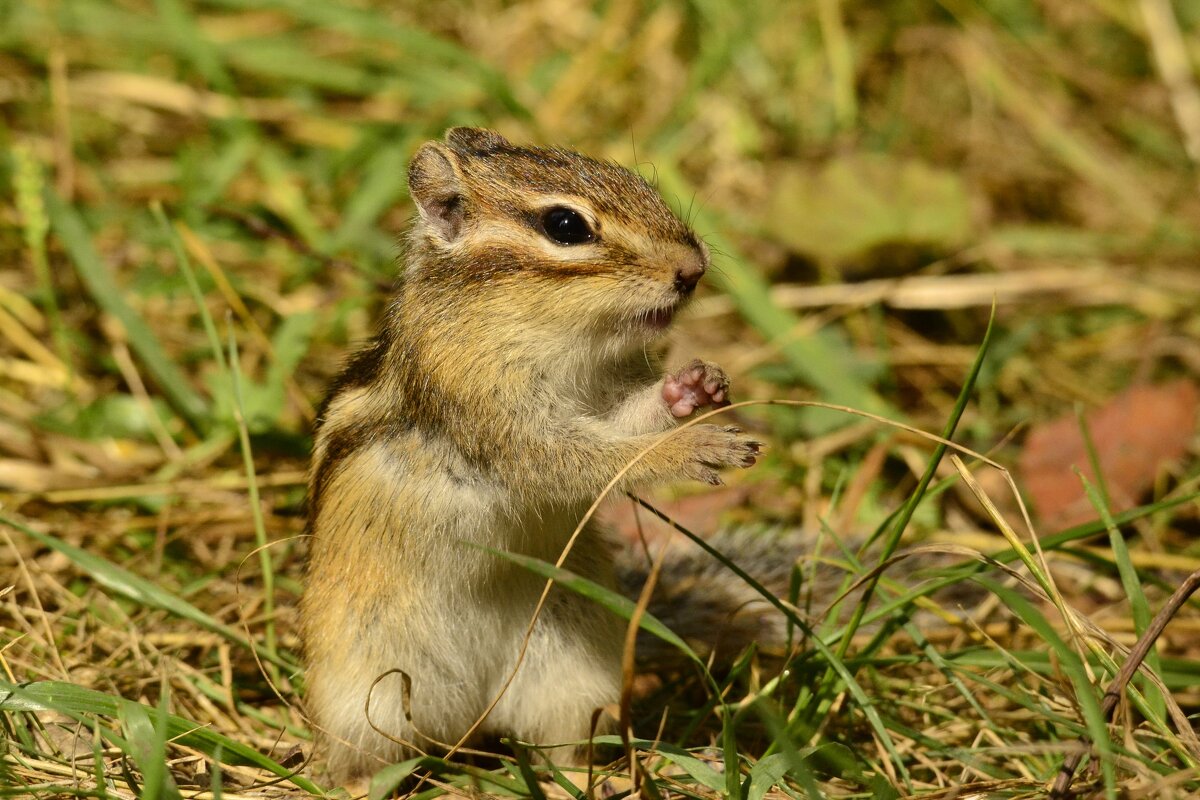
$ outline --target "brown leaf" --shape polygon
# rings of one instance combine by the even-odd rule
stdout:
[[[1192,381],[1180,380],[1163,386],[1135,385],[1102,406],[1084,415],[1109,492],[1110,510],[1115,513],[1133,507],[1150,490],[1160,469],[1182,457],[1195,430],[1200,392]],[[1098,514],[1087,499],[1081,481],[1072,468],[1076,467],[1094,484],[1096,480],[1076,415],[1072,413],[1033,428],[1027,439],[1019,461],[1019,475],[1045,531],[1057,530],[1097,518]]]

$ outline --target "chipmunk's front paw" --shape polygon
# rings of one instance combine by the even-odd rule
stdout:
[[[697,409],[709,405],[719,407],[729,405],[729,380],[723,369],[715,364],[699,360],[694,360],[679,370],[676,374],[667,376],[663,385],[662,395],[673,416],[677,418],[687,417]]]
[[[721,481],[717,470],[726,467],[749,467],[754,465],[763,445],[744,436],[739,428],[728,426],[698,425],[691,429],[690,443],[693,447],[687,469],[688,476],[714,485],[720,485]]]

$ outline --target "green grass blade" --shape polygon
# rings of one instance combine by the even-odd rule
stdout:
[[[872,624],[890,616],[921,597],[931,595],[942,589],[958,583],[986,569],[989,564],[985,561],[974,559],[941,569],[939,577],[933,578],[922,586],[899,595],[864,616],[861,624]],[[1114,516],[1113,520],[1116,525],[1124,525],[1149,516],[1200,500],[1200,491],[1130,509]],[[1039,541],[1044,552],[1063,549],[1066,544],[1096,536],[1105,530],[1101,521],[1091,521],[1044,537]],[[1004,564],[1019,560],[1019,554],[1010,547],[988,555],[988,559]],[[822,637],[827,644],[836,644],[845,636],[847,628],[843,627]]]
[[[507,740],[506,741],[513,750],[516,762],[516,773],[515,777],[519,776],[524,783],[526,792],[532,800],[547,800],[546,794],[542,789],[530,763],[530,749],[518,743]]]
[[[285,669],[293,669],[296,665],[279,654],[245,638],[235,629],[218,621],[194,606],[153,583],[130,572],[100,557],[65,542],[55,537],[35,530],[4,516],[0,516],[0,523],[10,527],[69,558],[74,564],[106,588],[143,605],[164,610],[217,634],[242,647],[254,650],[262,657]]]
[[[269,208],[287,222],[313,251],[326,254],[328,237],[316,219],[298,184],[295,165],[291,163],[279,148],[262,144],[259,149],[255,165],[267,189],[265,200]]]
[[[431,759],[427,757],[418,757],[387,766],[377,771],[371,778],[368,791],[368,800],[383,800],[392,796],[398,790],[402,783],[418,769],[430,769],[442,763],[441,759]]]
[[[882,564],[892,557],[908,524],[925,494],[947,449],[946,445],[938,443],[934,449],[926,468],[917,485],[890,527],[879,556],[878,563]],[[941,433],[942,439],[951,440],[972,395],[974,387],[988,352],[994,330],[995,310],[994,305],[983,338],[948,419]],[[877,574],[865,584],[858,603],[847,626],[848,632],[841,642],[838,651],[839,657],[845,656],[853,636],[866,612],[878,580]]]
[[[213,760],[209,788],[212,795],[212,800],[222,800],[223,794],[223,775],[221,766],[223,762],[223,749],[221,745],[217,743],[211,755]]]
[[[726,788],[726,779],[721,772],[682,748],[668,743],[635,738],[629,740],[629,746],[657,754],[681,769],[700,785],[716,792],[723,793]],[[594,740],[597,744],[624,745],[620,737],[613,735],[596,736]]]
[[[92,739],[93,759],[93,778],[97,787],[106,786],[105,773],[106,775],[104,756],[103,752],[104,746],[104,740],[102,735],[99,717],[93,717],[92,722],[92,729],[93,735]]]
[[[415,145],[407,140],[381,148],[362,169],[363,179],[344,207],[341,224],[333,234],[330,247],[333,252],[354,244],[375,222],[381,215],[407,194],[405,178],[405,166]]]
[[[301,41],[288,37],[272,37],[232,42],[224,45],[223,54],[229,64],[241,72],[267,82],[291,84],[323,91],[354,96],[367,96],[379,90],[381,81],[379,76],[366,69],[332,58],[321,56],[306,48]]]
[[[508,111],[523,119],[532,119],[531,113],[517,98],[505,75],[461,46],[415,26],[398,24],[379,10],[367,7],[357,8],[343,4],[314,3],[303,0],[218,0],[226,7],[242,9],[282,9],[302,22],[372,40],[381,40],[390,43],[410,62],[417,65],[426,65],[439,72],[453,71],[459,74],[460,80],[468,80],[486,90],[486,94],[498,101]]]
[[[19,143],[10,150],[14,173],[12,180],[24,241],[31,258],[37,278],[40,301],[51,329],[57,355],[67,370],[73,370],[69,341],[51,274],[47,255],[46,242],[49,226],[44,199],[46,188],[41,165],[29,147]]]
[[[245,416],[245,407],[242,388],[242,376],[237,345],[231,328],[228,337],[229,347],[228,360],[231,379],[237,428],[244,469],[246,473],[249,499],[254,525],[256,546],[259,556],[263,586],[263,614],[265,622],[266,651],[271,654],[272,664],[280,661],[276,647],[274,567],[266,531],[249,433]]]
[[[170,224],[160,203],[155,202],[151,206],[152,213],[170,245],[179,269],[183,274],[189,290],[197,307],[205,333],[210,345],[210,350],[222,372],[227,372],[227,366],[216,326],[205,302],[203,293],[189,259],[175,230]]]
[[[1074,699],[1081,714],[1104,779],[1106,796],[1111,800],[1117,797],[1114,753],[1100,701],[1100,691],[1092,684],[1083,661],[1079,654],[1064,641],[1043,614],[1019,592],[985,577],[976,577],[977,581],[1001,600],[1022,622],[1030,627],[1056,656],[1060,668],[1069,679],[1074,690]]]
[[[139,795],[140,800],[181,800],[181,795],[167,769],[165,705],[159,705],[157,726],[153,723],[145,707],[135,703],[121,705],[117,710],[117,717],[121,722],[130,748],[129,752],[142,775],[142,783]]]
[[[207,424],[207,404],[190,386],[188,380],[162,348],[154,333],[140,316],[126,302],[108,270],[93,248],[90,235],[77,211],[63,202],[49,189],[45,196],[50,219],[55,232],[71,257],[85,287],[104,312],[116,318],[124,328],[132,349],[143,362],[156,383],[178,413],[198,432]]]
[[[524,568],[594,601],[611,612],[628,621],[632,619],[636,606],[634,601],[575,573],[532,557],[471,544],[471,545]],[[640,623],[641,628],[674,646],[698,664],[704,663],[699,657],[685,642],[654,616],[647,612],[642,615]]]
[[[158,15],[170,37],[176,51],[185,57],[210,86],[228,95],[235,94],[235,86],[220,57],[218,49],[210,42],[190,11],[180,0],[156,0],[155,4]]]
[[[63,682],[45,681],[21,686],[0,678],[0,711],[15,712],[51,711],[66,715],[84,724],[93,716],[115,719],[139,714],[148,715],[152,710],[134,701]],[[272,759],[237,741],[212,731],[189,720],[170,714],[164,714],[166,736],[174,743],[197,750],[215,758],[219,754],[224,764],[257,767],[289,781],[300,790],[323,796],[324,792],[308,779],[284,767]],[[129,753],[131,746],[126,740],[100,727],[102,735],[120,749]]]
[[[286,384],[288,379],[292,378],[309,350],[317,323],[317,315],[312,312],[297,312],[289,315],[281,322],[271,338],[273,356],[267,368],[264,387],[269,397],[277,398],[277,406],[268,410],[272,412],[269,418],[274,422],[279,416],[280,409],[286,401]]]
[[[721,732],[722,762],[724,767],[725,787],[726,798],[741,798],[741,785],[740,772],[742,760],[738,747],[737,730],[738,715],[727,705],[723,714]]]
[[[1106,492],[1102,493],[1081,473],[1077,472],[1089,499],[1108,531],[1110,545],[1121,583],[1129,603],[1136,633],[1140,637],[1146,633],[1153,616],[1140,579],[1132,562],[1126,542],[1112,518]],[[1166,702],[1155,686],[1135,676],[1134,680],[1139,682],[1155,717],[1161,720],[1166,716]],[[1161,662],[1156,646],[1147,653],[1145,662],[1151,670],[1161,674]],[[1100,475],[1098,459],[1094,459],[1093,467]]]
[[[774,740],[772,752],[765,755],[750,769],[747,788],[747,800],[763,800],[770,789],[786,774],[790,773],[811,800],[823,800],[824,796],[819,787],[810,764],[803,753],[796,747],[788,734],[788,723],[770,701],[760,700],[754,704],[754,709],[765,723]],[[853,756],[847,752],[837,752],[833,757],[841,761],[843,756],[853,765]]]
[[[911,782],[906,767],[881,717],[867,694],[858,683],[842,658],[820,637],[816,635],[806,621],[790,609],[777,597],[752,576],[703,538],[671,520],[649,504],[634,498],[643,507],[665,521],[695,544],[720,562],[787,618],[790,622],[805,633],[819,654],[825,658],[830,670],[844,682],[847,690],[862,710],[881,744],[897,766],[897,770],[906,782]]]
[[[990,729],[996,729],[997,725],[972,691],[965,684],[943,655],[925,637],[918,627],[913,622],[907,622],[904,627],[908,634],[922,651],[931,664],[935,666],[982,720],[986,722]]]
[[[201,211],[216,203],[227,191],[231,183],[244,173],[260,145],[260,141],[248,125],[242,129],[235,130],[228,140],[216,145],[219,149],[205,158],[202,165],[194,171],[192,178],[184,187],[188,193],[179,210],[185,215],[190,214],[198,216]],[[190,222],[195,216],[185,216]]]

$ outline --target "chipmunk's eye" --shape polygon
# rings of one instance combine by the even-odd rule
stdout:
[[[545,211],[541,217],[541,224],[544,232],[553,241],[563,245],[575,245],[589,242],[595,239],[596,235],[582,215],[570,208],[563,206],[555,206]]]

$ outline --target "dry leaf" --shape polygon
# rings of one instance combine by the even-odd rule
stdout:
[[[1110,510],[1115,513],[1133,507],[1151,489],[1161,468],[1182,458],[1195,431],[1200,392],[1192,381],[1180,380],[1163,386],[1136,385],[1110,400],[1107,404],[1084,415],[1109,492]],[[1069,527],[1099,517],[1084,493],[1083,483],[1072,467],[1076,467],[1094,484],[1095,478],[1077,417],[1072,413],[1032,429],[1018,462],[1021,481],[1046,532]]]

